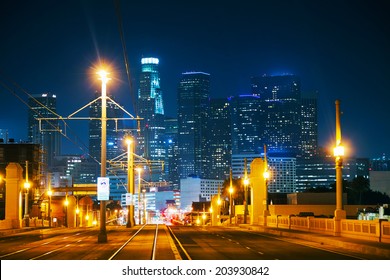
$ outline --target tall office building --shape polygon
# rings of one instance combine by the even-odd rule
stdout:
[[[230,105],[227,98],[220,98],[218,99],[210,99],[209,110],[209,114],[206,125],[206,135],[205,135],[207,143],[206,148],[206,160],[208,166],[204,173],[205,178],[222,180],[228,177],[231,159],[231,118]]]
[[[206,124],[208,115],[210,84],[210,74],[202,72],[187,72],[182,74],[178,87],[178,129],[179,165],[179,175],[181,179],[185,179],[190,175],[195,175],[204,179],[204,174],[207,164],[205,155],[206,135]]]
[[[139,85],[137,109],[138,111],[138,116],[143,119],[140,122],[140,134],[137,138],[136,148],[137,150],[137,154],[149,160],[156,161],[165,161],[164,133],[165,129],[164,124],[165,119],[164,114],[163,97],[160,85],[159,60],[156,58],[142,58],[141,63],[141,71]],[[162,172],[157,174],[152,174],[152,178],[148,178],[154,181],[160,181],[164,179],[164,175]]]
[[[177,118],[165,118],[165,132],[164,141],[166,149],[166,158],[165,162],[164,169],[166,175],[166,179],[170,182],[172,182],[172,186],[176,189],[178,189],[179,185],[178,162],[178,122]]]
[[[301,154],[302,158],[307,159],[313,158],[318,155],[318,130],[317,107],[317,93],[302,95],[301,102]]]
[[[264,124],[261,99],[256,95],[251,95],[242,95],[235,97],[230,97],[229,100],[231,108],[232,143],[232,154],[241,154],[260,153],[263,151],[264,141],[263,137],[264,129]]]
[[[48,120],[48,118],[57,118],[56,109],[56,103],[57,99],[55,94],[44,93],[33,95],[28,99],[29,110],[28,117],[28,143],[41,144],[42,156],[41,160],[42,164],[42,170],[50,170],[54,163],[54,157],[60,155],[61,141],[61,135],[58,120]],[[37,120],[41,118],[41,121]]]
[[[283,75],[281,76],[268,76],[252,77],[251,81],[252,85],[252,93],[260,97],[264,111],[263,114],[264,125],[262,138],[267,147],[268,151],[273,154],[278,154],[296,156],[300,154],[301,150],[301,112],[300,103],[301,96],[300,85],[300,81],[298,77],[294,75]]]
[[[297,159],[297,191],[302,191],[309,188],[316,188],[320,187],[325,188],[330,188],[331,185],[335,184],[336,179],[334,156],[319,156],[308,159]],[[346,156],[343,160],[343,172],[342,174],[343,180],[351,181],[358,176],[362,176],[365,178],[369,178],[369,172],[370,166],[368,158],[347,158]]]
[[[91,120],[89,122],[89,153],[91,158],[95,159],[100,163],[101,155],[101,99],[99,99],[95,102],[90,104],[89,109],[89,116]],[[107,120],[106,127],[106,136],[107,140],[106,153],[107,160],[111,159],[117,156],[123,152],[125,145],[123,142],[123,124],[120,122],[115,123],[115,120]],[[123,113],[121,109],[113,102],[107,98],[107,106],[106,108],[107,118],[118,118],[122,117]],[[94,96],[98,97],[100,96],[100,92],[96,92]]]

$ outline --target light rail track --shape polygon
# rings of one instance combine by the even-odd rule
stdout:
[[[159,232],[159,224],[145,224],[137,231],[116,251],[107,259],[110,260],[129,260],[127,259],[136,260],[156,260],[157,241]]]
[[[0,259],[5,260],[77,260],[86,260],[90,259],[99,260],[174,260],[191,259],[186,251],[169,226],[162,224],[147,224],[128,228],[121,226],[113,226],[108,228],[108,241],[101,243],[97,242],[97,237],[99,232],[97,228],[85,229],[50,229],[42,231],[34,231],[13,237],[0,239]]]

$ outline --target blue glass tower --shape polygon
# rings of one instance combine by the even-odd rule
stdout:
[[[263,109],[262,115],[263,125],[263,143],[267,145],[268,153],[294,156],[301,154],[301,137],[302,133],[301,128],[301,96],[300,81],[298,77],[294,75],[283,75],[281,76],[268,76],[252,77],[252,93],[260,98]]]
[[[142,58],[141,63],[141,70],[138,95],[138,116],[143,119],[140,122],[140,133],[137,138],[137,154],[149,160],[164,162],[165,156],[166,151],[164,143],[164,134],[165,130],[164,121],[165,120],[164,113],[163,98],[160,86],[159,59],[155,58]],[[149,180],[160,181],[164,179],[164,175],[161,171],[161,173],[152,174],[152,178],[148,178]]]
[[[210,83],[210,74],[202,72],[187,72],[182,74],[182,77],[179,83],[178,90],[178,143],[179,153],[178,168],[180,178],[185,179],[190,175],[194,175],[203,178],[206,167],[206,124],[208,116]]]

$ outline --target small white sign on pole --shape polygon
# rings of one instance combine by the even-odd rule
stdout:
[[[131,193],[126,193],[126,200],[125,200],[126,202],[126,206],[133,205],[133,197]]]
[[[109,200],[110,186],[109,182],[109,178],[105,177],[98,177],[97,180],[97,199],[100,200]]]

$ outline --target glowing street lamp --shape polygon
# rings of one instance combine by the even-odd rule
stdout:
[[[244,162],[244,176],[243,180],[244,186],[244,224],[248,223],[247,222],[248,208],[248,189],[249,181],[247,173],[247,160],[245,157]]]
[[[25,223],[26,226],[29,226],[29,222],[28,205],[28,196],[29,192],[30,184],[28,180],[28,161],[26,161],[26,177],[24,185],[25,191],[25,211],[24,215]]]
[[[232,195],[234,191],[232,183],[232,170],[230,167],[230,179],[229,196],[229,221],[231,225],[232,221],[232,217],[233,207]]]
[[[65,227],[68,227],[68,208],[69,202],[67,196],[67,194],[64,202],[65,210]]]
[[[128,168],[127,173],[127,181],[128,193],[130,193],[133,197],[134,193],[134,175],[133,162],[134,164],[133,155],[133,146],[134,141],[131,137],[127,137],[126,139],[127,149],[127,164]],[[128,207],[127,224],[125,225],[129,228],[133,227],[135,223],[134,222],[134,205],[131,203]]]
[[[28,209],[28,196],[30,185],[30,184],[27,180],[24,184],[25,192],[25,209],[24,218],[27,219],[29,218]]]
[[[220,210],[222,202],[221,198],[220,197],[220,189],[218,186],[218,191],[217,206],[217,216],[218,222],[217,220],[217,225],[219,225],[220,221],[220,215],[221,211]]]
[[[268,215],[268,181],[270,177],[270,173],[268,167],[267,153],[266,149],[266,145],[264,145],[264,170],[263,174],[264,182],[264,199],[265,213],[266,214]]]
[[[49,191],[48,189],[47,194],[49,198],[48,213],[49,223],[49,227],[52,227],[52,223],[51,210],[51,205],[52,193],[53,195],[51,188],[49,188]]]
[[[108,75],[109,73],[104,70],[99,70],[101,71],[97,72],[102,83],[101,90],[101,171],[101,177],[106,177],[106,145],[107,139],[106,135],[107,109],[107,104],[106,85],[109,80]],[[100,231],[98,237],[98,242],[103,243],[107,242],[106,221],[106,204],[105,200],[100,200]]]
[[[343,209],[342,196],[343,189],[342,191],[342,172],[343,158],[345,154],[345,150],[341,143],[341,136],[340,113],[340,101],[336,99],[335,103],[336,107],[336,145],[334,149],[335,162],[336,178],[336,198],[335,221],[335,234],[338,235],[341,231],[340,227],[341,219],[344,219],[346,215]]]

